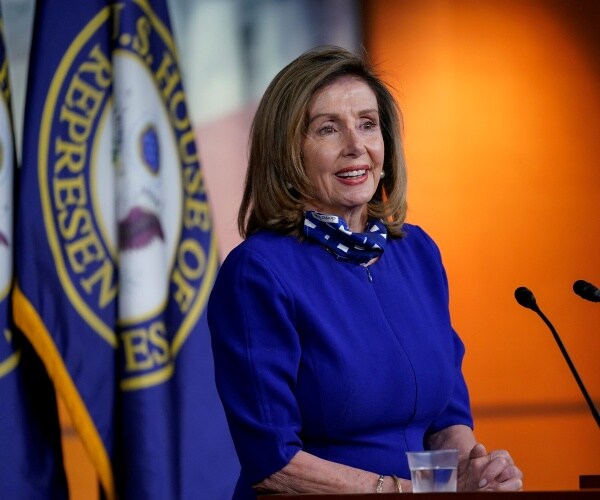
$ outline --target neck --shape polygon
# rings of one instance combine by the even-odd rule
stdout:
[[[367,224],[367,212],[363,211],[362,213],[356,214],[349,214],[344,217],[348,225],[348,228],[352,231],[358,233],[364,232]]]

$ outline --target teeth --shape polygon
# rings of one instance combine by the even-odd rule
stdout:
[[[352,177],[356,177],[364,175],[366,171],[365,169],[359,169],[361,170],[356,170],[348,171],[336,174],[339,177],[343,177],[347,178]]]

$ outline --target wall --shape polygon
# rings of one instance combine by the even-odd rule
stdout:
[[[384,78],[394,87],[405,118],[405,143],[409,174],[409,221],[422,225],[440,245],[449,277],[453,320],[467,346],[465,371],[470,386],[478,438],[490,447],[509,449],[525,473],[527,490],[577,489],[579,474],[600,473],[600,433],[552,336],[534,312],[520,307],[513,298],[515,288],[524,284],[534,292],[539,305],[555,325],[580,374],[596,402],[600,395],[600,307],[576,297],[570,288],[577,278],[600,284],[599,246],[600,142],[600,4],[592,0],[578,2],[519,0],[426,0],[404,1],[370,0],[364,3],[366,47]]]

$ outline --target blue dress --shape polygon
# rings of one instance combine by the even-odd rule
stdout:
[[[249,487],[284,467],[300,449],[331,461],[382,474],[410,478],[405,451],[423,449],[426,435],[456,424],[472,425],[468,393],[461,369],[464,346],[450,324],[447,281],[438,248],[420,227],[404,224],[405,238],[389,240],[382,257],[368,268],[339,260],[317,243],[264,231],[249,237],[229,254],[220,270],[209,301],[208,312],[218,387],[242,469],[235,498],[252,498]]]

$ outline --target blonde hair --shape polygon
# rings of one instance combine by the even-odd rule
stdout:
[[[401,229],[406,215],[406,171],[401,136],[401,114],[393,97],[384,83],[376,76],[364,59],[340,47],[324,46],[304,53],[281,70],[270,83],[260,102],[251,127],[249,158],[244,191],[238,214],[238,230],[244,238],[262,229],[268,229],[280,233],[301,236],[304,217],[303,201],[313,197],[313,189],[306,175],[302,159],[301,144],[308,125],[308,110],[310,102],[316,92],[342,76],[355,76],[365,81],[376,95],[385,150],[383,170],[385,174],[368,206],[368,216],[384,220],[391,237],[402,237]]]

